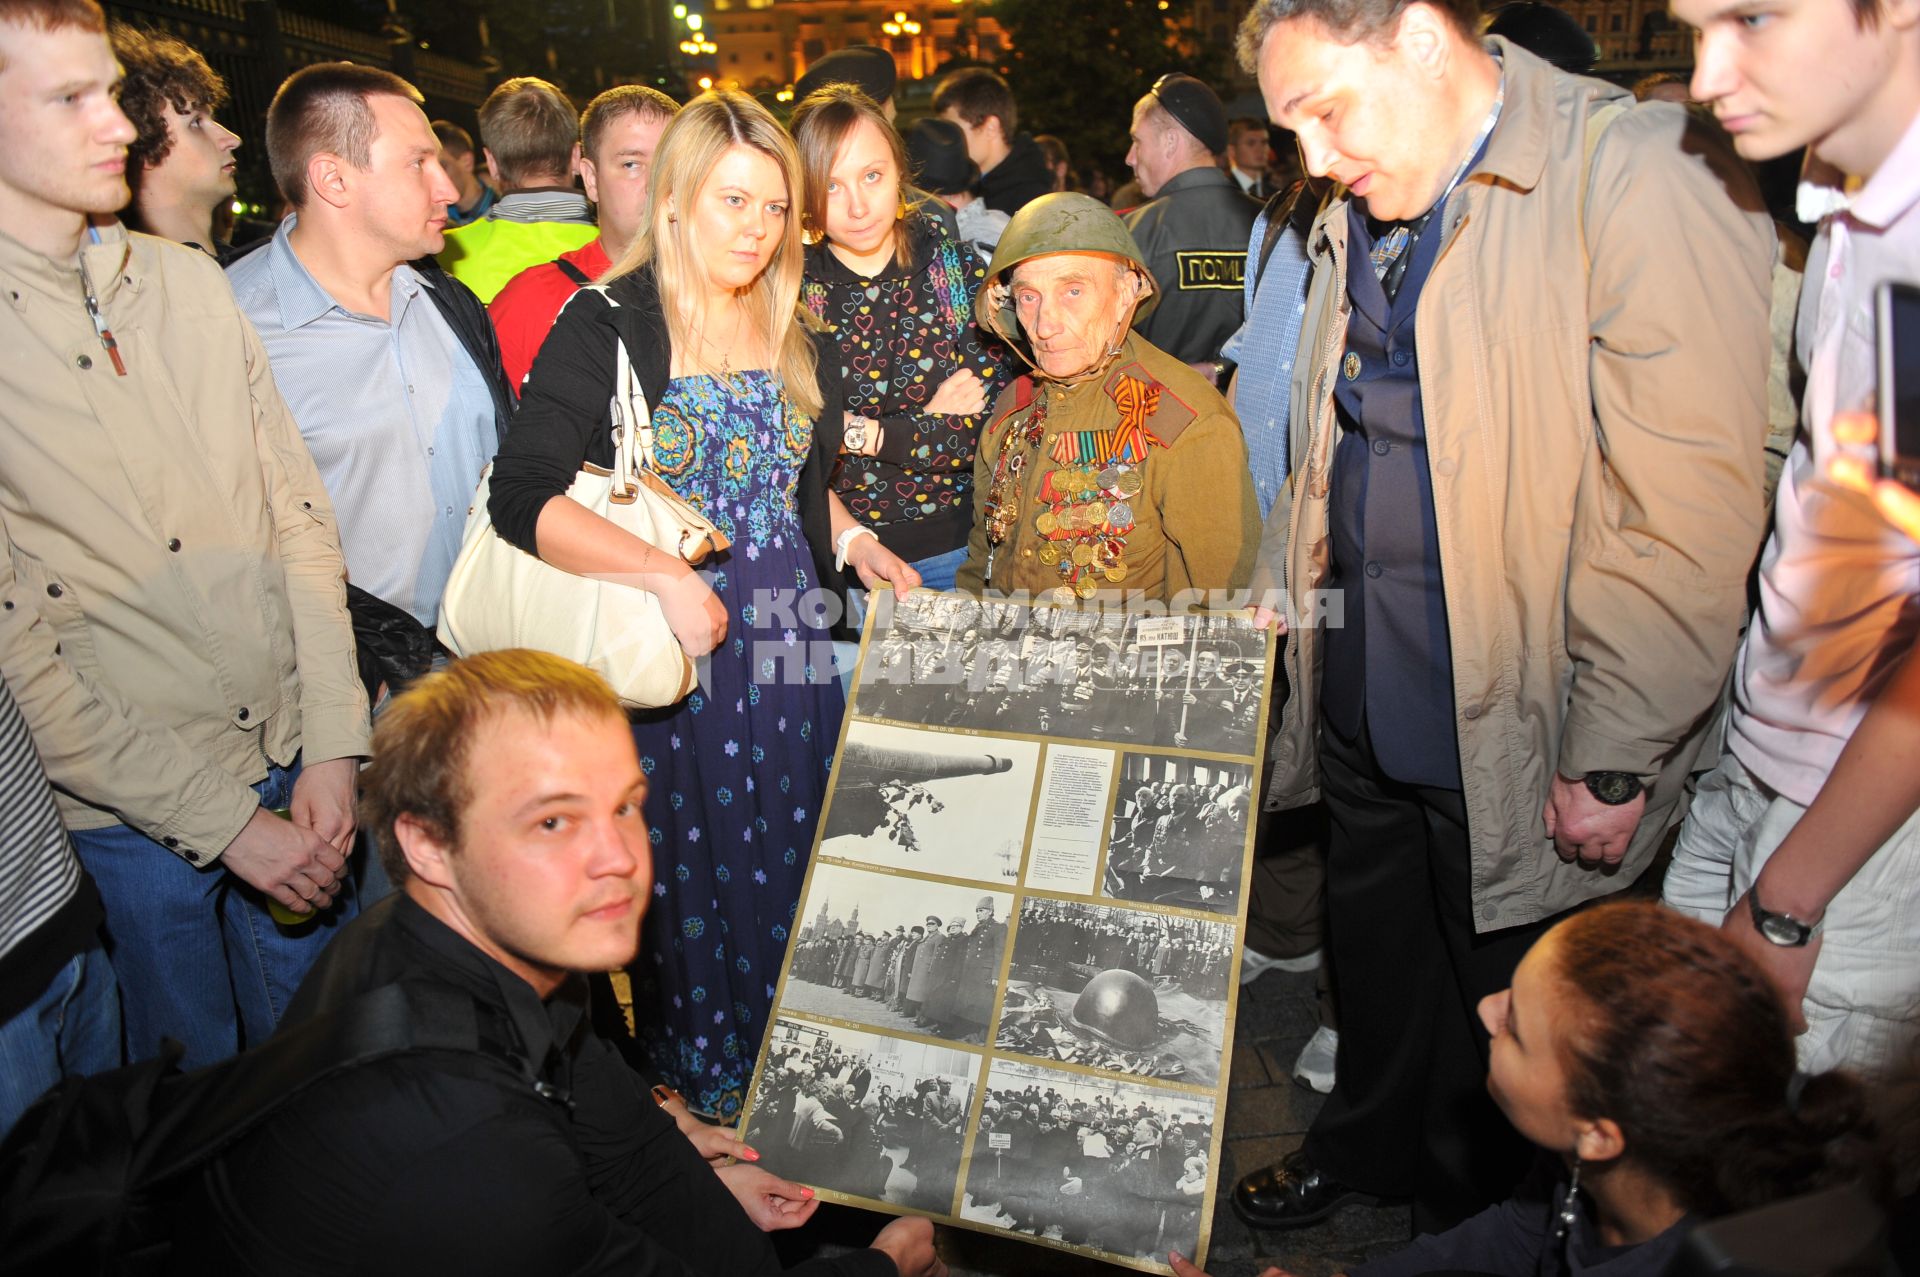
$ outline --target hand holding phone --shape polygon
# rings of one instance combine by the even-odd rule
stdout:
[[[1910,538],[1920,542],[1920,286],[1886,281],[1876,291],[1877,413],[1837,415],[1831,426],[1838,449],[1826,465],[1826,477],[1835,484],[1869,495],[1884,518]],[[1872,447],[1877,455],[1877,467],[1868,465],[1859,454]]]

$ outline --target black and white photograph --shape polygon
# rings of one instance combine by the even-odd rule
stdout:
[[[1194,1256],[1208,1183],[1215,1111],[1211,1097],[1159,1090],[1133,1082],[1058,1071],[1014,1061],[996,1060],[990,1067],[981,1123],[973,1144],[961,1217],[1046,1241],[1086,1247],[1133,1260],[1153,1262],[1164,1272],[1168,1249]]]
[[[1253,771],[1250,764],[1150,753],[1123,754],[1101,891],[1105,897],[1237,915],[1253,791]]]
[[[1000,603],[916,592],[877,618],[852,707],[858,716],[983,732],[1192,749],[1246,756],[1254,754],[1262,701],[1267,637],[1238,614],[1157,617]]]
[[[984,1044],[1004,962],[1013,896],[1007,893],[820,863],[813,866],[780,1002],[780,1009],[972,1044]]]
[[[1212,1087],[1220,1081],[1233,953],[1232,924],[1126,908],[1030,897],[1024,900],[1015,934],[1006,992],[996,1029],[995,1048],[1043,1059]]]
[[[945,1214],[951,1211],[966,1122],[974,1099],[979,1057],[955,1048],[778,1017],[773,1025],[743,1139],[759,1154],[758,1165],[775,1174],[813,1186],[916,1210]]]
[[[969,734],[919,730],[857,720],[851,723],[834,765],[833,796],[825,818],[820,850],[823,855],[999,884],[1012,884],[1018,877],[1040,751],[1036,742],[1008,739],[986,741]]]

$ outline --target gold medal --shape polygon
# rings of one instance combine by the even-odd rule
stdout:
[[[1122,562],[1115,562],[1110,566],[1106,567],[1103,574],[1108,581],[1116,584],[1122,582],[1128,574],[1127,566]]]
[[[1096,499],[1086,507],[1087,515],[1090,526],[1096,526],[1103,523],[1108,519],[1109,507],[1107,503]]]
[[[1098,586],[1094,577],[1090,575],[1078,581],[1074,587],[1075,594],[1082,599],[1091,599],[1097,592]]]
[[[1058,564],[1061,558],[1060,548],[1056,543],[1048,542],[1040,548],[1038,556],[1042,563],[1051,566]]]
[[[1115,486],[1123,496],[1130,497],[1138,494],[1142,490],[1143,480],[1138,470],[1122,472]]]
[[[1051,535],[1058,527],[1058,519],[1055,513],[1051,511],[1044,511],[1036,517],[1036,528],[1044,536]]]
[[[1093,546],[1086,542],[1081,542],[1074,545],[1071,554],[1073,563],[1078,566],[1085,567],[1092,562],[1094,554]]]

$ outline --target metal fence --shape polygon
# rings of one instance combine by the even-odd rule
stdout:
[[[267,165],[264,136],[266,110],[278,86],[292,70],[318,62],[344,60],[391,69],[414,84],[427,99],[426,110],[432,118],[450,118],[474,129],[476,109],[488,93],[488,74],[481,68],[415,48],[412,43],[392,43],[380,35],[356,31],[303,15],[284,12],[270,0],[106,0],[108,16],[135,26],[168,31],[195,47],[225,79],[231,94],[230,104],[220,112],[222,122],[242,137],[237,176],[241,200],[271,208],[277,197]]]

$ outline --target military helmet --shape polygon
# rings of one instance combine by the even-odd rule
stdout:
[[[1087,983],[1078,998],[1071,1014],[1073,1023],[1109,1044],[1124,1048],[1139,1049],[1153,1045],[1161,1036],[1158,997],[1153,987],[1141,976],[1123,967],[1102,972]]]
[[[1076,252],[1099,254],[1131,262],[1148,285],[1132,317],[1136,323],[1154,309],[1160,290],[1130,231],[1115,212],[1096,198],[1077,192],[1055,192],[1031,201],[1012,217],[1000,235],[985,281],[975,299],[975,313],[984,328],[1007,341],[1020,340],[1017,318],[1009,293],[995,291],[1017,265],[1027,260],[1056,253]]]

